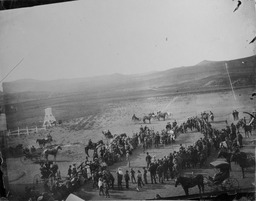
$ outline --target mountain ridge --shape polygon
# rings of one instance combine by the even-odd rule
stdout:
[[[116,91],[125,90],[145,90],[153,88],[156,89],[167,86],[174,86],[180,83],[195,83],[204,80],[208,82],[207,87],[211,87],[210,80],[207,81],[207,78],[212,79],[213,75],[218,79],[225,79],[227,72],[226,73],[225,63],[228,63],[229,68],[229,72],[233,77],[237,77],[241,76],[243,80],[248,76],[252,76],[255,71],[256,56],[254,56],[227,61],[214,61],[204,60],[193,66],[187,66],[172,68],[165,70],[139,74],[129,74],[129,75],[117,73],[107,75],[79,78],[63,79],[44,81],[29,79],[18,80],[11,82],[3,82],[3,90],[5,94],[28,92],[49,92],[68,93],[78,91],[90,92],[93,93],[106,92],[106,90],[112,90]],[[206,86],[205,83],[200,83]],[[243,83],[247,82],[245,79]]]

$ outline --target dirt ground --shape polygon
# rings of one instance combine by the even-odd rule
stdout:
[[[215,116],[215,120],[220,123],[214,123],[213,126],[219,129],[223,128],[227,125],[223,121],[227,120],[229,125],[233,122],[232,112],[235,108],[239,113],[239,118],[245,117],[249,120],[249,116],[243,113],[243,111],[251,112],[255,107],[255,100],[250,100],[248,95],[253,89],[245,89],[237,90],[235,99],[230,91],[199,94],[191,94],[175,96],[166,96],[118,101],[114,101],[105,105],[105,109],[96,115],[71,120],[65,122],[60,126],[50,129],[45,132],[17,137],[12,136],[7,139],[9,146],[14,146],[21,143],[27,146],[32,146],[39,147],[36,143],[36,139],[45,137],[51,129],[53,138],[53,144],[60,144],[62,147],[57,156],[57,162],[62,176],[66,177],[69,164],[80,164],[85,158],[84,147],[90,138],[94,142],[101,139],[106,140],[102,134],[102,130],[109,130],[114,134],[118,134],[125,133],[131,136],[133,133],[138,132],[142,122],[135,123],[131,119],[133,114],[140,117],[151,112],[162,111],[171,112],[171,117],[165,121],[152,120],[152,123],[146,125],[158,132],[164,129],[167,122],[171,122],[175,119],[180,124],[189,117],[198,116],[204,111],[212,111]],[[35,175],[40,174],[39,165],[28,160],[24,165],[19,158],[7,158],[9,184],[11,191],[14,194],[24,190],[25,186],[33,183]],[[131,189],[122,191],[110,190],[111,199],[147,199],[154,198],[157,193],[163,196],[168,196],[183,195],[184,193],[180,185],[175,189],[173,181],[169,181],[164,184],[145,185],[139,193],[135,190],[136,184],[131,184]],[[179,135],[175,144],[171,146],[148,150],[149,153],[157,158],[162,157],[177,149],[180,143],[187,145],[192,144],[203,135],[193,132]],[[241,180],[241,169],[233,163],[231,175],[238,179],[241,187],[250,186],[255,179],[255,175],[253,171],[246,172],[246,178]],[[88,183],[76,193],[81,198],[98,200],[106,198],[98,197],[98,191],[92,188],[92,184]],[[145,154],[140,147],[131,157],[130,167],[137,169],[141,169],[145,164]],[[109,167],[114,174],[117,168],[122,167],[124,171],[129,168],[126,161],[115,164]],[[189,170],[187,172],[202,172],[210,175],[214,175],[214,170],[208,166],[203,169]],[[248,139],[243,149],[247,152],[255,153],[255,146]],[[213,155],[207,160],[211,163],[217,156]],[[191,193],[199,193],[196,187],[191,189]],[[79,130],[79,125],[90,125],[87,127]],[[252,138],[256,138],[256,134],[254,130]],[[77,129],[70,129],[75,127]]]

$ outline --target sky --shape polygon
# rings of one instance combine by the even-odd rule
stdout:
[[[251,0],[242,0],[242,4],[237,11],[233,12],[237,4],[237,0],[122,0],[81,0],[78,1],[2,11],[0,11],[0,80],[5,77],[4,82],[12,81],[20,79],[29,79],[48,80],[95,76],[115,73],[128,74],[144,73],[154,71],[160,71],[176,67],[194,65],[203,60],[230,60],[255,55],[255,44],[249,44],[256,34],[256,25],[255,2]],[[15,67],[16,67],[7,77],[5,76]]]

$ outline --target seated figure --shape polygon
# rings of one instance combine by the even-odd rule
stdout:
[[[209,179],[215,184],[221,184],[225,179],[229,178],[229,171],[227,170],[219,170],[221,171],[217,173],[212,177],[209,176]]]

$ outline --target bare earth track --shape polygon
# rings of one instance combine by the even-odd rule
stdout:
[[[102,134],[102,130],[109,130],[115,134],[126,133],[131,136],[134,133],[139,131],[140,122],[136,123],[131,120],[133,113],[140,117],[151,112],[160,111],[167,111],[172,113],[171,117],[165,121],[154,120],[148,126],[156,131],[161,131],[165,126],[167,122],[175,120],[180,124],[188,118],[194,116],[199,116],[202,111],[212,111],[215,115],[216,123],[212,125],[220,130],[227,125],[223,122],[227,119],[229,126],[233,121],[231,112],[235,109],[240,112],[240,118],[244,117],[249,118],[242,111],[251,112],[255,105],[255,100],[249,100],[248,95],[254,89],[250,88],[236,90],[237,100],[234,100],[232,92],[227,91],[199,94],[188,94],[173,96],[167,96],[121,100],[115,100],[111,102],[107,102],[100,109],[92,105],[96,109],[95,115],[91,114],[71,121],[64,121],[62,125],[51,129],[54,143],[63,145],[63,148],[57,156],[57,161],[65,161],[63,162],[57,162],[61,172],[62,176],[66,176],[69,165],[74,163],[79,164],[85,159],[84,147],[90,138],[94,142],[101,139],[106,140]],[[156,194],[166,197],[184,195],[183,189],[179,186],[175,189],[172,179],[164,184],[145,185],[139,193],[135,190],[136,184],[131,184],[131,189],[122,191],[114,190],[110,190],[111,199],[149,199],[154,198]],[[14,193],[18,193],[24,190],[24,186],[33,183],[33,179],[36,174],[40,174],[39,165],[31,162],[25,165],[21,164],[20,160],[16,158],[8,158],[8,176],[10,183],[10,188]],[[191,145],[203,135],[199,133],[193,132],[179,135],[176,142],[173,146],[169,146],[147,150],[151,155],[155,155],[157,159],[164,156],[177,149],[179,144]],[[39,134],[30,134],[29,136],[11,137],[8,138],[8,145],[14,146],[20,143],[29,146],[33,145],[37,147],[36,139],[45,137],[46,133]],[[246,171],[246,179],[241,179],[241,171],[238,165],[232,164],[232,175],[239,180],[241,188],[251,187],[255,179],[254,171]],[[80,198],[97,200],[106,198],[98,196],[98,191],[92,188],[92,184],[89,182],[76,193]],[[131,155],[131,166],[138,170],[145,166],[145,154],[140,147]],[[249,143],[251,139],[256,137],[255,131],[253,131],[253,137],[249,140],[245,139],[245,144],[250,145],[243,148],[246,152],[255,153],[255,146]],[[108,168],[114,173],[119,166],[128,171],[127,161],[123,161]],[[215,171],[208,166],[202,169],[186,170],[189,171],[209,173],[212,177]],[[216,158],[216,154],[208,158],[207,164]],[[198,187],[190,189],[190,193],[198,193]],[[62,112],[55,109],[56,118]],[[84,109],[88,107],[85,104]]]

